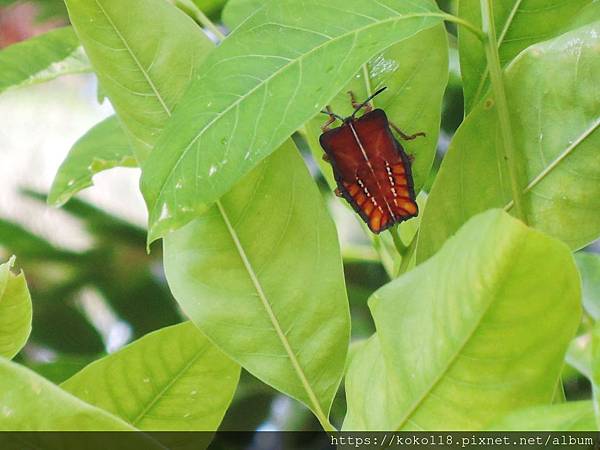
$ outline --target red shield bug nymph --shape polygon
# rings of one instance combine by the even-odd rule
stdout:
[[[349,117],[343,118],[332,112],[329,107],[323,113],[329,115],[329,120],[322,127],[323,133],[320,137],[320,143],[326,154],[323,159],[331,163],[337,184],[336,195],[345,198],[368,226],[371,231],[377,234],[398,223],[418,215],[418,211],[413,184],[410,159],[392,132],[390,126],[396,131],[401,139],[411,140],[425,133],[406,135],[397,127],[389,122],[383,109],[372,109],[369,102],[387,88],[382,87],[362,103],[358,104],[350,91],[350,95],[354,112]],[[331,130],[329,126],[337,120],[342,121],[342,125]],[[355,114],[364,109],[366,113],[357,119]]]

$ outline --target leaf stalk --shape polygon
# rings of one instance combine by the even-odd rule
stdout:
[[[409,266],[412,259],[416,250],[418,239],[418,231],[413,238],[408,246],[406,247],[406,251],[402,254],[402,258],[394,278],[398,278],[401,275],[408,271]]]
[[[193,1],[185,0],[175,0],[176,4],[180,5],[184,9],[189,9],[195,20],[204,28],[214,34],[220,43],[226,37],[221,31],[206,15]]]
[[[455,16],[451,14],[442,14],[441,17],[446,21],[455,23],[458,25],[462,26],[466,29],[473,33],[479,40],[483,42],[486,37],[484,31],[479,28],[471,23],[459,17]]]
[[[480,0],[482,27],[485,37],[483,41],[490,77],[492,91],[494,96],[502,139],[503,151],[503,157],[508,168],[512,197],[514,204],[516,216],[527,224],[527,220],[522,193],[522,186],[518,164],[518,153],[515,145],[506,93],[504,84],[502,68],[500,64],[492,4],[492,0]]]

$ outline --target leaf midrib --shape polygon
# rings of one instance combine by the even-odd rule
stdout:
[[[160,400],[164,397],[165,393],[180,379],[181,379],[196,362],[206,351],[206,348],[201,348],[194,357],[177,372],[169,381],[154,397],[130,423],[137,427],[137,425],[156,404]]]
[[[494,278],[489,290],[494,295],[480,315],[473,327],[444,367],[430,385],[411,406],[396,428],[397,431],[401,430],[403,426],[407,423],[419,408],[423,404],[449,371],[472,338],[479,329],[484,318],[497,300],[497,295],[498,287],[506,276],[506,269],[514,264],[513,261],[518,260],[520,254],[523,250],[523,246],[520,244],[523,239],[523,234],[520,234],[518,243],[514,244],[512,248],[506,253],[511,254],[515,253],[511,258],[505,257],[498,271],[501,275]]]
[[[564,160],[569,156],[596,131],[600,128],[600,117],[588,129],[584,131],[580,137],[564,150],[533,179],[529,183],[523,190],[523,194],[527,194],[547,176],[557,168],[563,160]],[[515,205],[511,199],[504,207],[504,210],[509,211]]]
[[[127,51],[142,74],[165,112],[170,118],[171,114],[170,108],[166,104],[159,92],[150,76],[143,67],[135,54],[132,50],[124,36],[120,32],[116,25],[98,0],[94,0],[100,10],[107,20],[125,47]]]
[[[347,37],[363,32],[371,28],[380,26],[389,23],[419,17],[445,17],[444,13],[414,13],[382,20],[340,35],[332,39],[326,41],[314,47],[305,53],[285,64],[251,89],[244,95],[239,97],[222,111],[218,113],[215,117],[202,128],[184,149],[179,157],[168,173],[161,185],[160,189],[152,206],[153,212],[162,196],[167,185],[192,146],[212,125],[218,121],[230,111],[252,95],[256,91],[266,85],[277,76],[300,62],[320,49]]]
[[[513,22],[519,8],[524,0],[517,0],[514,5],[502,31],[497,41],[499,50],[503,43],[507,33]]]
[[[288,356],[297,375],[301,382],[320,421],[327,420],[327,418],[302,368],[275,314],[260,282],[239,239],[236,230],[234,229],[224,208],[220,201],[216,201],[216,205],[223,219],[232,239],[240,257],[257,293],[273,327]]]

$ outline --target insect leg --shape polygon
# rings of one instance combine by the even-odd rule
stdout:
[[[326,123],[321,126],[322,133],[323,132],[329,131],[329,126],[337,120],[329,105],[328,107],[327,105],[326,110],[327,114],[329,114],[329,118]]]
[[[413,140],[416,138],[420,136],[424,137],[427,135],[423,132],[420,132],[410,135],[405,134],[401,129],[394,124],[390,122],[390,126],[398,133],[403,140]]]
[[[373,108],[372,107],[370,103],[362,104],[357,102],[355,95],[352,91],[348,91],[349,96],[350,95],[352,107],[356,110],[359,109],[364,109],[366,113],[371,112]]]

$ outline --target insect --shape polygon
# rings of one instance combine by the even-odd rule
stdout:
[[[321,128],[323,133],[320,137],[320,143],[325,152],[324,159],[332,165],[334,176],[337,183],[336,194],[348,201],[373,233],[377,234],[398,223],[418,215],[418,208],[415,197],[411,168],[411,160],[392,133],[391,126],[403,140],[411,140],[419,136],[426,136],[422,132],[411,135],[404,134],[400,129],[390,122],[382,109],[373,109],[369,102],[387,88],[382,87],[361,104],[357,103],[353,93],[349,92],[354,110],[353,114],[345,118],[333,113],[329,105],[323,113],[328,115],[329,119]],[[337,120],[342,121],[342,125],[331,130],[330,126]],[[355,114],[364,109],[366,113],[357,119]]]

